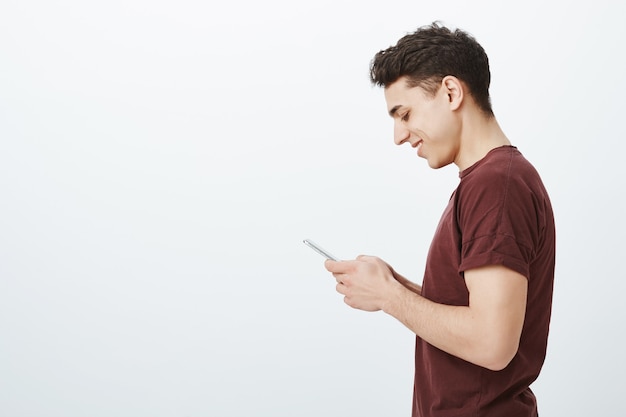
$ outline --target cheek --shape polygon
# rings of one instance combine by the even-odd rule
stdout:
[[[446,115],[439,115],[439,117],[432,119],[430,125],[433,138],[433,141],[441,144],[442,145],[447,145],[454,146],[454,144],[458,142],[458,138],[460,134],[460,129],[456,120],[451,117],[446,117]]]
[[[428,141],[424,148],[429,160],[429,165],[433,168],[439,168],[454,162],[458,149],[459,140],[458,139],[458,128],[455,123],[449,120],[432,120],[433,123],[429,124],[430,128],[428,132]]]

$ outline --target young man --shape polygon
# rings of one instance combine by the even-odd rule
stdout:
[[[537,378],[545,358],[551,309],[555,259],[555,227],[549,197],[536,170],[509,141],[499,126],[492,111],[489,94],[490,74],[487,55],[473,37],[460,30],[452,30],[434,23],[400,39],[396,45],[377,53],[371,64],[371,81],[384,89],[388,112],[394,121],[394,142],[399,145],[407,143],[434,169],[453,163],[458,166],[460,181],[442,216],[429,250],[422,286],[412,283],[379,258],[362,255],[352,261],[326,261],[325,266],[337,280],[337,289],[349,306],[367,311],[383,310],[400,321],[416,334],[413,416],[537,417],[536,398],[528,386]]]

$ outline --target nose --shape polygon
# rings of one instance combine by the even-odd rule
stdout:
[[[410,136],[410,132],[402,122],[396,119],[394,123],[394,142],[396,145],[400,145],[404,143],[408,140]]]

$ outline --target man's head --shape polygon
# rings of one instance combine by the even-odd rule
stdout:
[[[378,53],[371,63],[370,72],[372,83],[384,87],[389,115],[394,119],[394,142],[399,145],[407,143],[417,150],[418,156],[426,159],[432,168],[439,168],[454,162],[461,170],[480,156],[480,149],[502,143],[508,142],[497,125],[491,107],[489,95],[490,74],[487,56],[482,47],[468,34],[459,30],[453,31],[434,23],[401,38],[396,45]]]
[[[447,76],[454,76],[465,85],[466,91],[473,99],[477,106],[488,116],[493,116],[489,95],[490,75],[488,58],[483,48],[471,35],[458,29],[453,31],[436,23],[433,23],[403,37],[393,46],[376,54],[370,65],[370,77],[373,84],[387,88],[403,76],[410,87],[419,86],[428,94],[434,95],[441,85],[442,80]]]

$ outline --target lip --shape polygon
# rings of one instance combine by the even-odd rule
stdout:
[[[423,140],[419,139],[416,143],[412,144],[412,147],[415,149],[417,149],[417,155],[421,157],[423,155],[420,155],[420,151],[423,144]]]

